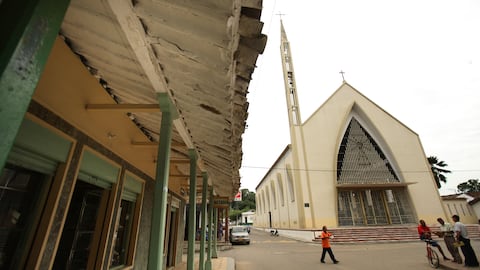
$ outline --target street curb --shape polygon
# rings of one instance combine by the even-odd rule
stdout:
[[[226,270],[235,270],[235,260],[231,257],[225,257],[227,261],[227,265]]]

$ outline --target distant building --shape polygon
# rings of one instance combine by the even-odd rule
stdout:
[[[442,200],[444,205],[445,211],[447,212],[448,218],[455,214],[459,215],[461,222],[468,224],[478,224],[478,217],[480,217],[480,192],[467,192],[469,193],[446,195],[442,196]]]
[[[256,198],[257,206],[255,226],[262,227],[316,229],[326,225],[330,227],[353,226],[380,226],[416,224],[420,218],[426,220],[427,224],[435,223],[437,217],[444,217],[445,213],[440,196],[420,140],[417,134],[350,85],[345,81],[305,122],[301,122],[291,51],[282,23],[281,28],[281,54],[283,66],[290,130],[291,144],[286,147],[256,188]],[[386,92],[390,86],[385,85]]]
[[[245,224],[249,224],[250,225],[254,224],[255,218],[255,211],[251,210],[250,211],[244,212],[243,212],[241,216],[242,216],[241,223]]]

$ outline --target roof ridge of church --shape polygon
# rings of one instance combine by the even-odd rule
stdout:
[[[403,126],[414,134],[418,136],[419,136],[418,133],[417,133],[401,121],[384,109],[379,105],[373,101],[360,91],[344,80],[340,86],[318,107],[302,124],[303,125],[307,124],[312,117],[328,103],[339,92],[346,88],[347,85],[349,89],[357,93],[362,97],[379,109]],[[353,104],[359,104],[354,100],[353,100]]]

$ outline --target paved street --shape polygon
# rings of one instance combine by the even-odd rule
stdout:
[[[344,269],[373,270],[378,269],[401,270],[409,269],[416,270],[432,269],[428,264],[425,255],[425,244],[421,242],[369,244],[337,244],[332,246],[335,255],[340,262],[335,266],[327,255],[326,264],[320,264],[320,258],[322,250],[321,245],[312,243],[299,241],[280,236],[278,237],[272,237],[269,233],[253,229],[250,236],[252,240],[250,245],[236,245],[231,249],[219,252],[218,256],[225,257],[232,257],[235,261],[236,270],[269,270],[292,269],[304,270],[315,269]],[[442,264],[449,267],[445,269],[472,269],[451,263],[444,263],[442,259]],[[480,244],[478,240],[473,242],[473,246],[477,254],[480,254]]]

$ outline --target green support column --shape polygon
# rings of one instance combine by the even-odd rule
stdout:
[[[218,258],[217,251],[217,242],[218,224],[218,208],[215,208],[213,209],[214,213],[213,224],[212,231],[215,232],[215,237],[213,237],[213,245],[212,254],[212,258]]]
[[[213,212],[213,188],[210,189],[208,208],[208,212],[209,216],[208,220],[209,226],[210,236],[208,240],[207,255],[207,259],[205,265],[205,269],[208,270],[212,270],[212,264],[211,260],[212,254],[212,239],[211,234],[212,236]]]
[[[189,149],[190,163],[190,172],[189,195],[189,206],[188,227],[189,225],[188,232],[188,242],[187,265],[187,270],[194,270],[195,247],[196,225],[196,166],[197,158],[196,153],[193,149]]]
[[[168,190],[169,167],[170,159],[170,153],[173,119],[179,117],[167,93],[158,93],[157,97],[162,114],[160,133],[160,140],[158,148],[158,152],[154,193],[152,212],[150,243],[148,263],[148,270],[159,270],[163,269],[164,261],[164,247],[165,237],[166,217]]]
[[[0,147],[0,171],[3,170],[5,163],[34,92],[58,33],[70,0],[3,0],[0,5],[0,34],[2,41],[0,45]]]
[[[199,262],[199,270],[204,270],[205,264],[205,244],[206,232],[207,206],[208,176],[206,172],[201,173],[203,177],[202,190],[202,203],[201,208],[202,206],[201,217],[201,232],[200,241]]]

